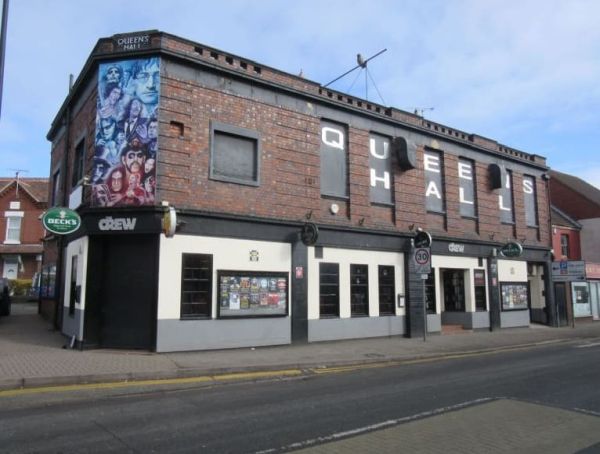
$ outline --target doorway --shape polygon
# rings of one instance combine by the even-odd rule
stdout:
[[[554,282],[555,298],[555,304],[556,302],[558,325],[561,326],[567,326],[568,322],[567,313],[567,291],[565,282]]]
[[[88,271],[88,298],[90,303],[86,309],[86,335],[87,341],[106,348],[144,349],[151,350],[155,349],[157,294],[157,273],[158,235],[123,235],[119,236],[96,237],[90,240],[90,257]]]
[[[444,310],[450,312],[465,312],[466,308],[465,299],[464,276],[464,270],[460,269],[447,269],[442,271],[442,277],[444,296]]]

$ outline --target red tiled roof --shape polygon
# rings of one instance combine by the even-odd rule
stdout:
[[[48,188],[48,178],[19,178],[19,185],[20,189],[24,190],[33,198],[38,202],[47,202]],[[0,193],[4,192],[12,186],[16,184],[16,179],[12,177],[10,178],[0,178]]]

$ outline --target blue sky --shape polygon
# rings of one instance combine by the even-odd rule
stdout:
[[[302,72],[306,78],[324,84],[356,65],[356,53],[368,57],[387,47],[387,51],[368,65],[375,87],[369,79],[368,96],[372,101],[409,111],[419,108],[435,108],[424,112],[425,117],[463,131],[479,134],[520,150],[545,156],[553,169],[570,173],[600,187],[600,2],[593,0],[467,0],[327,1],[223,0],[216,2],[177,0],[162,1],[10,0],[2,112],[0,120],[0,176],[14,175],[13,169],[25,169],[24,176],[49,176],[50,143],[44,138],[67,93],[69,74],[78,75],[98,38],[116,34],[155,28],[295,74]],[[365,98],[364,72],[353,84],[357,71],[333,86],[337,89]]]

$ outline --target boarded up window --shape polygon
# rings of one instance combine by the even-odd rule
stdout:
[[[211,178],[236,183],[255,185],[259,185],[259,136],[255,131],[214,123],[212,127],[211,165],[210,174]]]
[[[475,175],[473,162],[469,160],[460,158],[458,164],[459,188],[460,212],[461,216],[470,217],[477,217],[475,186]]]
[[[531,176],[524,176],[523,181],[524,202],[526,219],[526,226],[536,227],[538,226],[537,211],[537,202],[536,191],[535,178]]]
[[[506,170],[505,178],[504,176],[503,181],[503,187],[499,189],[499,194],[498,198],[499,202],[500,220],[504,223],[514,223],[513,199],[512,188],[512,171]]]
[[[347,128],[331,122],[323,121],[321,125],[321,195],[347,198],[349,194],[348,191],[348,174],[347,151]]]
[[[393,190],[390,149],[390,139],[379,135],[371,134],[369,142],[370,192],[370,199],[371,203],[385,204],[389,205],[393,204]]]
[[[435,151],[427,150],[424,154],[424,170],[426,187],[425,192],[427,210],[433,212],[443,213],[445,208],[444,200],[443,175],[443,162],[441,153]]]

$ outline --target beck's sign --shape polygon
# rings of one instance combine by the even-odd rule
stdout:
[[[60,235],[66,235],[75,232],[81,225],[81,219],[77,213],[70,209],[62,207],[56,207],[50,209],[43,214],[42,221],[45,229],[53,233]]]

